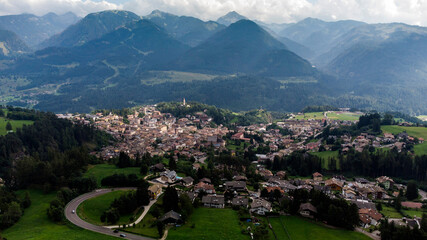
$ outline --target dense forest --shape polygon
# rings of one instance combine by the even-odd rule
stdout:
[[[97,161],[89,152],[109,143],[111,137],[89,126],[74,124],[67,120],[57,118],[54,114],[11,107],[7,107],[7,118],[33,120],[33,125],[24,126],[16,131],[0,137],[0,176],[5,182],[5,187],[0,189],[4,192],[0,196],[9,196],[6,200],[2,201],[0,217],[0,226],[4,228],[10,226],[19,219],[22,213],[22,209],[29,205],[25,201],[17,199],[11,190],[23,189],[29,187],[39,188],[47,192],[65,187],[69,189],[71,193],[66,196],[71,196],[91,190],[96,187],[96,182],[92,179],[80,177],[87,165]]]

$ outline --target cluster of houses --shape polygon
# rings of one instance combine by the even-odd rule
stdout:
[[[191,115],[178,119],[167,113],[165,114],[158,111],[155,106],[145,106],[137,110],[132,114],[125,117],[119,116],[111,113],[105,116],[102,113],[81,115],[57,115],[60,117],[69,119],[86,124],[90,124],[110,134],[118,140],[117,144],[103,148],[101,152],[95,153],[100,157],[107,159],[118,156],[119,152],[126,152],[132,159],[138,154],[150,153],[152,156],[157,155],[162,155],[167,152],[176,151],[189,157],[194,156],[197,160],[206,156],[206,154],[198,149],[202,146],[213,146],[216,148],[225,148],[225,141],[221,138],[230,131],[221,125],[214,128],[210,127],[211,118],[202,112]]]
[[[343,143],[342,145],[342,152],[347,153],[351,148],[355,148],[356,151],[361,152],[363,151],[363,149],[370,146],[378,148],[391,148],[389,149],[396,148],[400,152],[406,148],[407,144],[412,143],[412,144],[421,143],[425,142],[423,138],[419,138],[417,143],[415,138],[410,136],[405,132],[404,132],[394,135],[390,133],[384,133],[383,136],[377,136],[371,135],[367,133],[363,133],[352,140],[351,136],[342,136],[341,139]]]

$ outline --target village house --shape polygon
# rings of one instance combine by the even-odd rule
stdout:
[[[316,181],[323,181],[323,175],[321,173],[317,172],[313,173],[313,180]]]
[[[325,181],[325,186],[326,186],[330,187],[331,191],[342,191],[342,189],[344,185],[344,183],[343,182],[338,180],[334,178],[330,179]]]
[[[263,199],[257,198],[259,199],[254,199],[252,203],[251,202],[251,207],[250,212],[255,213],[259,215],[264,215],[267,213],[272,211],[272,208],[271,203]]]
[[[245,138],[244,136],[244,132],[239,132],[231,136],[231,140],[241,140],[246,142],[250,142],[250,139],[249,138]]]
[[[149,194],[151,199],[155,199],[161,194],[162,190],[162,188],[160,184],[155,184],[151,185],[148,189]]]
[[[216,208],[224,208],[225,206],[225,200],[223,195],[207,195],[202,197],[202,202],[205,207]]]
[[[232,206],[237,207],[243,207],[247,208],[248,206],[249,201],[248,198],[239,196],[232,199]]]
[[[304,203],[302,204],[301,204],[298,212],[301,216],[309,218],[315,218],[317,214],[317,209],[310,203]]]
[[[208,183],[203,182],[199,182],[199,183],[195,185],[194,190],[197,193],[204,192],[210,194],[215,193],[215,189],[214,186]]]
[[[182,223],[182,219],[180,214],[172,210],[162,216],[159,220],[161,222],[166,225],[173,225],[177,224]]]
[[[370,209],[362,208],[364,209],[359,209],[359,216],[362,226],[362,227],[366,228],[370,226],[370,225],[375,226],[377,226],[382,217],[382,215],[374,209]]]
[[[171,171],[167,169],[165,171],[161,173],[159,178],[157,178],[157,181],[164,183],[171,184],[175,182],[177,177],[177,173],[174,171],[173,170]]]
[[[185,177],[181,180],[183,185],[183,186],[187,187],[191,187],[189,186],[193,185],[194,179],[192,177],[188,176],[189,177]]]
[[[386,176],[380,176],[382,177],[378,177],[376,180],[378,184],[383,184],[385,189],[387,189],[387,190],[393,187],[394,183],[393,179],[390,178]]]
[[[246,191],[246,182],[244,181],[228,181],[227,183],[226,181],[224,185],[226,190],[230,190],[239,192]]]

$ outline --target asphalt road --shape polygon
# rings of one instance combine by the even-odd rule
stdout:
[[[69,202],[65,208],[64,212],[67,219],[72,223],[82,228],[95,232],[116,237],[120,237],[120,234],[124,234],[126,235],[125,239],[138,240],[154,240],[151,238],[145,237],[124,232],[119,231],[118,233],[114,233],[113,230],[107,228],[102,226],[97,226],[86,222],[80,218],[77,213],[72,213],[72,210],[77,211],[78,206],[84,201],[88,199],[108,193],[114,189],[100,189],[92,192],[81,195]],[[119,189],[124,190],[131,190],[136,188],[115,188],[114,191]]]

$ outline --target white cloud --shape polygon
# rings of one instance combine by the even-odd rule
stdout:
[[[0,0],[0,15],[13,14],[28,12],[40,15],[51,11],[61,13],[72,11],[81,16],[87,15],[87,13],[109,9],[125,9],[141,15],[145,15],[156,9],[180,15],[186,15],[198,17],[205,20],[214,20],[228,12],[234,10],[252,19],[262,20],[268,22],[293,22],[308,17],[313,17],[332,21],[336,20],[353,19],[372,23],[383,22],[404,22],[410,24],[427,25],[427,13],[427,0]]]
[[[108,2],[107,0],[100,1],[84,0],[0,0],[0,15],[5,15],[26,13],[30,13],[38,15],[43,15],[49,12],[54,12],[60,14],[62,14],[70,11],[78,15],[83,17],[89,13],[94,12],[111,9],[120,9],[123,7],[121,5]]]

